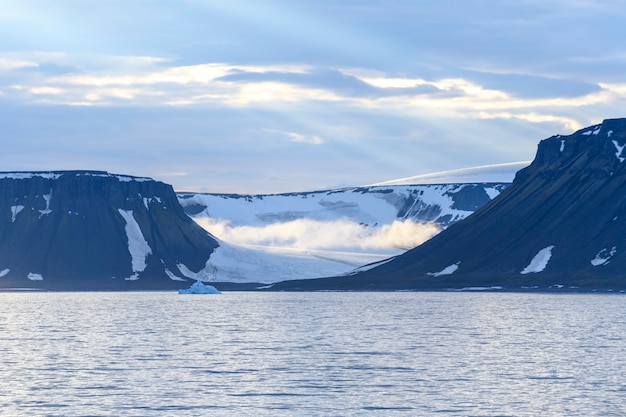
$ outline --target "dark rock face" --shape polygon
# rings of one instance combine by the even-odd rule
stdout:
[[[467,218],[455,224],[422,245],[372,269],[351,276],[280,284],[275,288],[324,289],[455,289],[469,287],[502,287],[510,289],[546,289],[550,288],[626,290],[626,177],[626,119],[611,119],[566,136],[557,135],[540,142],[534,162],[518,173],[512,185],[497,197]]]
[[[58,172],[0,173],[0,288],[39,288],[57,290],[104,290],[185,288],[195,278],[194,273],[203,270],[210,255],[218,245],[217,241],[185,215],[171,186],[147,178],[113,175],[105,172],[83,171],[56,171]]]

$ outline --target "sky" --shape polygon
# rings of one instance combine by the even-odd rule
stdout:
[[[82,0],[0,0],[0,171],[87,169],[150,177],[173,185],[179,191],[252,194],[318,190],[361,185],[434,172],[533,159],[539,141],[555,134],[567,134],[609,118],[626,116],[626,5],[620,0],[284,0],[109,0],[101,2]]]

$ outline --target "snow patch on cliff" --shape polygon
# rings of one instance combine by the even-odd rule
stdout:
[[[553,245],[547,247],[540,250],[533,258],[527,267],[522,270],[521,274],[535,273],[542,272],[546,267],[552,255],[552,250],[555,246]]]
[[[615,157],[616,156],[620,162],[624,162],[624,161],[626,158],[622,156],[622,153],[624,149],[626,146],[626,144],[620,146],[618,142],[616,140],[612,140],[612,142],[614,145],[616,149]]]
[[[39,210],[40,215],[39,216],[40,219],[43,215],[47,215],[51,213],[52,211],[50,208],[50,203],[52,196],[52,191],[49,192],[51,193],[44,195],[43,196],[43,197],[46,203],[46,208],[43,210]]]
[[[11,206],[11,212],[12,216],[11,221],[14,222],[15,222],[17,214],[19,214],[24,208],[24,206],[22,205],[18,205],[14,206]]]
[[[596,256],[592,261],[591,259],[591,264],[594,266],[598,266],[602,265],[607,264],[617,251],[616,247],[614,246],[609,250],[605,248],[598,252]]]
[[[448,275],[452,274],[458,270],[460,262],[456,263],[448,266],[442,270],[438,272],[432,273],[428,273],[426,274],[431,276],[436,277],[444,275]]]
[[[125,230],[128,242],[128,249],[131,256],[133,275],[125,279],[128,280],[135,280],[139,278],[138,274],[144,271],[147,265],[146,258],[153,252],[145,239],[139,225],[135,219],[132,210],[117,209],[125,221]]]

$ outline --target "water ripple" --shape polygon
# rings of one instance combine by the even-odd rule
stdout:
[[[343,415],[594,416],[626,415],[626,360],[626,312],[623,295],[575,295],[439,293],[228,293],[219,296],[185,296],[158,293],[0,293],[0,416],[154,416],[241,415],[246,416]]]

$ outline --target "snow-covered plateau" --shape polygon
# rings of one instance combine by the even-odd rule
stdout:
[[[517,170],[525,167],[525,162],[473,168],[408,178],[369,186],[319,191],[264,195],[178,193],[178,198],[186,213],[220,241],[220,245],[211,256],[206,266],[202,281],[271,283],[285,280],[311,278],[349,274],[369,264],[379,262],[419,245],[450,225],[465,218],[498,195],[511,183]],[[455,183],[445,183],[446,179]]]

